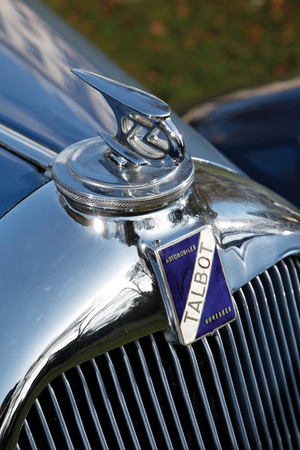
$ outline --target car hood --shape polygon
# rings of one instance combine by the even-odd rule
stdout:
[[[138,84],[113,63],[104,55],[70,28],[43,5],[31,0],[24,3],[17,0],[3,0],[1,4],[0,21],[0,59],[1,63],[0,80],[0,123],[57,152],[75,142],[96,136],[99,131],[114,133],[116,129],[115,119],[110,107],[102,96],[95,93],[92,89],[71,73],[70,68],[77,68],[99,73],[132,85]],[[191,155],[232,168],[237,168],[231,163],[202,137],[179,119],[174,118],[185,140],[187,149]]]

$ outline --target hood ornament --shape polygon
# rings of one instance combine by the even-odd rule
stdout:
[[[182,136],[171,118],[171,109],[166,103],[152,95],[136,88],[102,76],[82,70],[73,69],[72,72],[100,93],[110,105],[115,115],[117,130],[115,135],[98,131],[99,137],[76,143],[67,148],[56,157],[52,169],[52,174],[57,188],[63,195],[77,204],[91,208],[122,213],[133,213],[158,209],[175,201],[187,192],[194,179],[194,167],[190,156],[186,153]]]
[[[109,146],[115,156],[119,156],[123,158],[133,165],[140,164],[138,165],[148,164],[154,160],[161,160],[165,158],[169,155],[177,166],[183,160],[185,148],[183,140],[176,126],[170,117],[171,111],[170,107],[164,102],[156,97],[139,89],[99,75],[82,70],[73,69],[72,72],[101,93],[110,105],[115,115],[118,127],[117,134],[114,136],[103,132],[99,134],[102,138]]]

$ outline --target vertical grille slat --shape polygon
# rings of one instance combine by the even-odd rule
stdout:
[[[135,379],[134,373],[127,354],[125,349],[122,345],[120,348],[125,364],[129,379],[136,401],[142,420],[149,442],[152,449],[157,449],[157,447],[152,431],[144,406],[138,386]]]
[[[282,324],[280,329],[281,335],[280,337],[284,344],[283,352],[288,359],[287,363],[290,367],[291,372],[295,373],[294,379],[295,386],[297,385],[296,380],[300,380],[300,366],[299,351],[297,344],[292,322],[289,310],[288,297],[286,293],[279,268],[275,266],[270,271],[271,280],[274,287],[273,306],[275,310],[275,304],[276,304],[279,317],[281,318]],[[293,294],[292,286],[288,282],[289,294]],[[298,395],[297,388],[295,390],[295,395]],[[298,316],[298,326],[300,325]],[[299,400],[297,404],[300,404]]]
[[[255,448],[260,448],[260,440],[252,407],[243,372],[232,330],[230,325],[220,332],[225,346],[227,351],[227,359],[231,359],[231,373],[238,395],[241,413],[244,419],[245,428],[247,432],[248,440],[250,442],[250,446],[255,446]]]
[[[38,415],[40,420],[41,426],[50,449],[52,450],[56,450],[56,447],[54,442],[49,428],[47,422],[40,404],[38,398],[35,402],[34,406],[36,407]]]
[[[227,438],[227,444],[229,448],[237,449],[238,447],[237,439],[234,430],[231,418],[226,401],[221,383],[214,356],[206,338],[204,338],[201,343],[203,347],[204,353],[211,370],[211,374],[216,390],[216,399],[222,412],[223,426],[227,432],[226,436]]]
[[[246,431],[245,426],[241,412],[235,388],[231,375],[230,370],[226,356],[225,350],[223,344],[219,331],[215,331],[214,348],[214,352],[219,362],[218,370],[221,375],[222,381],[223,386],[224,384],[224,391],[230,414],[233,419],[234,427],[237,440],[240,448],[250,448],[250,445]]]
[[[205,413],[207,417],[208,426],[210,427],[213,441],[216,449],[222,449],[218,434],[213,415],[211,409],[209,401],[206,394],[205,388],[200,370],[199,371],[199,366],[197,362],[196,356],[192,346],[188,346],[187,349],[192,367],[195,374],[195,380],[198,390],[198,392],[202,400],[202,403],[204,406]]]
[[[188,450],[188,446],[181,424],[174,401],[168,381],[167,377],[161,358],[157,344],[154,336],[152,334],[150,337],[153,350],[157,365],[160,376],[166,396],[167,402],[169,406],[176,428],[183,450]]]
[[[106,390],[101,374],[97,365],[94,359],[92,360],[91,361],[92,367],[95,373],[98,387],[104,401],[105,408],[107,412],[109,420],[111,424],[116,442],[118,445],[119,449],[124,450],[125,450],[124,442],[123,442],[115,416],[112,408],[111,403]]]
[[[205,449],[204,444],[198,425],[195,415],[191,400],[186,383],[180,362],[177,356],[176,351],[173,345],[169,344],[170,351],[173,359],[178,380],[187,410],[187,412],[190,418],[192,428],[196,437],[199,449]]]
[[[100,423],[98,417],[92,398],[87,384],[84,376],[80,367],[81,366],[77,366],[76,369],[79,376],[82,384],[84,388],[84,391],[88,405],[91,415],[97,434],[104,450],[108,450],[108,446],[105,437]]]
[[[121,386],[118,379],[117,374],[110,356],[107,352],[105,356],[109,364],[109,368],[117,394],[124,416],[126,422],[132,439],[133,444],[135,448],[140,450],[141,449],[135,429],[133,425],[131,417],[129,413],[125,398],[122,391]]]
[[[268,303],[266,302],[260,302],[259,306],[261,310],[264,326],[267,336],[268,346],[270,350],[270,354],[276,373],[276,375],[282,402],[285,414],[288,420],[287,420],[294,447],[298,439],[296,429],[297,431],[297,425],[293,408],[285,371],[285,367],[289,378],[290,378],[293,383],[293,373],[292,375],[285,353],[281,354],[275,332]],[[267,294],[265,291],[263,285],[263,281],[266,281],[268,287],[270,288],[270,278],[268,274],[264,273],[261,278],[256,280],[262,290],[264,297],[268,298],[273,307],[273,312],[277,315],[277,309],[273,301],[272,288]],[[278,319],[277,325],[280,329],[280,323]],[[269,292],[269,297],[266,296]]]
[[[59,426],[62,432],[62,436],[64,440],[66,447],[67,445],[68,450],[74,450],[74,448],[71,440],[70,435],[68,430],[62,413],[60,407],[53,389],[50,383],[46,388],[49,394],[49,396],[54,408],[56,417],[57,417]]]
[[[252,321],[246,299],[242,288],[235,294],[240,308],[241,321],[243,324],[243,329],[246,334],[246,340],[249,344],[249,350],[253,364],[255,375],[259,388],[264,410],[268,420],[267,420],[273,443],[277,445],[282,450],[283,448],[279,431],[278,426],[268,382],[267,379],[258,345]]]
[[[27,420],[25,420],[24,425],[24,429],[26,436],[28,440],[29,448],[31,450],[38,450],[36,446],[36,444],[30,428],[28,424]]]
[[[79,411],[69,382],[65,374],[61,374],[63,375],[61,376],[65,389],[67,395],[71,406],[78,429],[82,441],[82,445],[83,445],[85,450],[91,450],[90,444],[82,421],[81,416]]]
[[[269,291],[268,299],[271,296],[270,307],[271,307],[275,317],[273,320],[274,326],[274,331],[273,338],[277,337],[278,347],[278,358],[281,357],[282,365],[284,369],[284,377],[286,380],[286,384],[290,399],[289,404],[293,401],[295,412],[300,423],[300,399],[296,379],[300,380],[299,365],[299,357],[293,333],[291,333],[292,329],[292,325],[287,312],[286,311],[287,304],[286,297],[283,293],[283,285],[277,286],[277,290],[276,295],[273,287],[280,283],[278,270],[275,272],[275,266],[270,272],[274,274],[276,279],[271,279],[268,274],[264,274]],[[287,324],[286,328],[289,328],[289,333],[285,332],[281,319],[286,320]],[[279,300],[282,304],[279,312]],[[294,365],[292,362],[292,356],[294,360]]]
[[[260,280],[254,280],[254,283],[249,283],[245,288],[246,297],[250,297],[252,301],[247,303],[250,307],[250,313],[253,319],[252,319],[261,357],[262,359],[264,370],[266,374],[267,383],[269,387],[276,415],[279,415],[281,421],[277,424],[282,427],[282,435],[284,436],[286,448],[292,449],[292,444],[287,422],[285,415],[284,405],[283,405],[280,394],[279,386],[276,375],[276,369],[280,371],[280,366],[274,367],[263,323],[260,312],[256,294],[253,287],[255,284],[258,292],[258,297],[260,297],[260,303],[264,303],[266,300],[265,294]]]
[[[286,287],[287,299],[295,336],[296,340],[296,344],[298,351],[298,359],[299,361],[300,345],[300,308],[298,311],[297,304],[297,297],[299,306],[300,304],[300,287],[299,280],[297,276],[296,268],[293,260],[290,258],[285,262],[281,261],[279,267],[283,267],[281,271],[283,280]]]
[[[197,449],[239,449],[288,450],[300,449],[299,425],[300,421],[300,362],[299,358],[300,340],[300,261],[298,257],[289,257],[274,266],[239,289],[234,295],[237,320],[209,336],[187,347],[168,343],[161,332],[122,346],[72,369],[53,380],[39,396],[24,422],[17,446],[18,450],[52,450],[62,448],[76,450],[96,448],[124,450],[128,448],[151,450],[159,448],[192,450]]]
[[[292,261],[294,264],[296,271],[295,278],[296,276],[297,281],[298,289],[295,291],[297,304],[299,316],[300,314],[300,293],[299,289],[300,281],[300,262],[299,258],[294,258]]]
[[[147,386],[149,390],[154,407],[156,412],[164,439],[166,447],[171,450],[173,449],[173,445],[172,445],[170,436],[162,413],[156,393],[147,363],[146,359],[143,352],[141,345],[139,341],[135,341],[135,342],[142,367],[145,377],[147,381]]]

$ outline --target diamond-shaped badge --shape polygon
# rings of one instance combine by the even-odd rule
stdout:
[[[217,330],[235,319],[236,315],[229,290],[223,270],[213,233],[210,227],[206,227],[198,231],[163,247],[156,251],[165,282],[167,286],[172,308],[176,315],[177,330],[182,344],[187,345],[207,335],[212,334]]]

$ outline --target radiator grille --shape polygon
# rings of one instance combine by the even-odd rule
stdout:
[[[300,395],[299,391],[300,369],[299,357],[300,339],[300,266],[298,258],[287,258],[247,284],[234,295],[236,304],[237,320],[209,337],[187,347],[174,346],[167,343],[162,333],[157,333],[128,344],[72,369],[55,379],[43,392],[35,402],[23,426],[17,449],[148,449],[199,449],[262,448],[295,449],[300,448],[299,426],[300,422]]]

